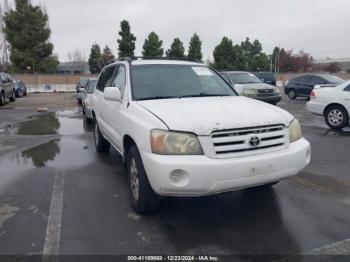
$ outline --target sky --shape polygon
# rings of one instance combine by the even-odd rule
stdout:
[[[117,55],[117,43],[120,21],[124,19],[129,21],[132,33],[137,37],[135,55],[141,55],[143,43],[148,34],[152,31],[156,32],[163,41],[163,46],[165,50],[169,48],[173,39],[178,36],[184,43],[187,51],[189,41],[194,32],[198,33],[202,41],[203,59],[212,58],[213,49],[221,41],[222,37],[226,36],[233,40],[234,44],[239,43],[247,37],[251,39],[257,39],[261,42],[266,53],[271,53],[275,46],[279,46],[296,51],[303,50],[316,58],[330,58],[350,57],[350,0],[345,0],[31,0],[35,4],[40,4],[46,7],[49,15],[49,22],[52,33],[50,41],[54,44],[54,53],[58,54],[61,61],[68,61],[68,53],[78,49],[84,52],[87,58],[89,56],[91,45],[97,43],[102,47],[107,44]]]

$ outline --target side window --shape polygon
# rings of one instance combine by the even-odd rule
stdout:
[[[302,76],[300,77],[298,77],[300,78],[296,80],[299,82],[304,83],[310,83],[310,77],[308,76]]]
[[[126,83],[126,70],[124,66],[122,65],[120,65],[117,70],[117,74],[116,72],[112,85],[112,86],[116,87],[120,89],[121,96],[123,97],[124,91],[125,91]]]
[[[317,76],[311,76],[311,83],[317,85],[324,84],[327,82],[321,78]]]
[[[100,76],[96,87],[99,91],[103,92],[105,87],[108,86],[110,86],[110,82],[116,67],[114,66],[110,66],[106,68],[105,68],[103,72],[102,72]]]
[[[350,85],[349,85],[343,90],[349,92],[350,92]]]

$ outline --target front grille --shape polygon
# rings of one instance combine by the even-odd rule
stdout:
[[[244,128],[225,130],[217,130],[212,133],[212,138],[215,151],[217,158],[224,158],[237,156],[241,156],[261,153],[273,151],[282,149],[287,146],[287,130],[284,125],[270,125],[272,126],[267,126]],[[252,145],[251,142],[252,138],[258,138],[259,142],[257,145]]]
[[[257,90],[259,94],[270,94],[274,93],[274,89],[259,89]]]

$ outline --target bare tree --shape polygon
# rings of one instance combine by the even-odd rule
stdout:
[[[84,51],[77,49],[76,49],[73,51],[68,53],[68,58],[70,63],[71,62],[73,68],[76,69],[83,69],[86,63],[86,56]]]
[[[9,43],[7,42],[3,29],[5,25],[4,22],[4,17],[6,13],[10,11],[10,5],[8,0],[3,0],[3,1],[0,5],[0,71],[7,70],[7,69],[10,63],[9,55],[10,49]]]

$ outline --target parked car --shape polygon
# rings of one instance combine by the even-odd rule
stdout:
[[[349,125],[350,101],[350,81],[347,81],[335,87],[325,87],[313,90],[310,95],[310,100],[307,104],[307,109],[312,113],[318,115],[324,116],[326,122],[328,126],[334,129],[341,129]]]
[[[11,101],[15,101],[16,97],[15,96],[15,86],[13,82],[11,77],[8,74],[4,73],[0,73],[0,106],[3,106],[5,103],[7,98],[8,99]]]
[[[281,95],[279,90],[277,87],[264,83],[252,73],[239,71],[228,71],[224,72],[221,72],[221,74],[225,79],[225,80],[229,82],[239,94],[245,96],[262,101],[270,103],[276,105],[281,99]]]
[[[83,114],[85,118],[87,123],[92,123],[93,116],[92,115],[91,101],[91,97],[94,92],[96,86],[97,80],[96,78],[89,79],[87,87],[82,93],[82,104]]]
[[[27,88],[25,84],[20,80],[13,80],[13,82],[15,85],[15,94],[16,98],[20,97],[22,94],[22,96],[26,96],[27,94]]]
[[[89,78],[81,78],[77,84],[76,85],[77,96],[77,100],[79,104],[82,104],[82,91],[84,91],[87,86],[88,82],[89,82]]]
[[[276,86],[276,78],[274,73],[270,72],[251,72],[263,82],[270,85]]]
[[[299,122],[289,113],[280,108],[238,95],[235,90],[214,71],[203,64],[191,62],[167,60],[138,60],[124,59],[105,66],[98,79],[95,91],[91,98],[94,121],[94,139],[97,152],[104,153],[108,151],[111,145],[122,155],[128,179],[132,206],[136,211],[141,213],[156,209],[162,196],[196,197],[221,193],[249,187],[271,186],[280,180],[297,174],[309,164],[311,156],[310,144],[303,138]]]
[[[285,93],[290,99],[294,99],[298,97],[298,96],[305,97],[309,97],[312,90],[318,85],[325,85],[329,84],[338,85],[346,81],[336,76],[327,74],[307,74],[305,75],[300,76],[293,78],[294,79],[288,81],[288,83],[285,87]]]

